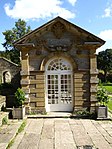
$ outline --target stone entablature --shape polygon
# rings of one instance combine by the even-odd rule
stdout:
[[[46,65],[48,64],[49,60],[55,58],[63,60],[65,59],[65,64],[66,66],[66,61],[69,62],[72,68],[72,89],[73,94],[69,98],[72,96],[73,104],[73,109],[76,110],[87,109],[94,112],[96,105],[96,97],[95,99],[97,89],[97,85],[98,81],[97,76],[98,72],[96,66],[96,57],[95,53],[97,48],[104,44],[103,40],[86,31],[71,23],[59,17],[55,18],[57,19],[52,20],[48,23],[30,33],[15,43],[15,46],[21,50],[22,69],[21,74],[22,78],[21,83],[23,89],[29,97],[26,103],[30,106],[33,111],[40,110],[46,110],[47,98],[48,91],[46,87],[47,85],[49,89],[46,78],[48,76],[46,73]],[[52,88],[51,90],[56,91],[55,95],[49,94],[49,98],[54,98],[53,96],[57,97],[57,91]],[[53,76],[57,77],[58,73],[51,71]],[[67,93],[63,91],[62,95],[67,97]],[[61,92],[62,85],[57,87],[59,87]],[[54,63],[54,68],[56,67]],[[60,75],[59,78],[63,76]],[[56,81],[60,81],[59,79]],[[68,73],[69,75],[69,70]],[[66,88],[66,83],[65,86]]]

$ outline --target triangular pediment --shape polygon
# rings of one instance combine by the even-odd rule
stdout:
[[[60,41],[59,40],[64,38],[63,43],[64,45],[64,42],[68,42],[67,41],[68,36],[75,44],[80,45],[85,45],[83,44],[90,45],[97,45],[96,48],[97,48],[104,44],[105,42],[105,41],[96,36],[89,32],[68,21],[60,17],[56,17],[56,18],[50,21],[36,29],[32,31],[18,40],[13,44],[18,45],[25,45],[30,46],[30,44],[37,44],[39,46],[41,44],[43,44],[46,42],[49,42],[49,37],[50,38],[55,39],[57,40],[57,44],[59,44]],[[41,43],[40,42],[41,38],[42,39]],[[50,41],[51,43],[49,44],[53,43]],[[52,46],[51,44],[50,46]],[[47,38],[47,41],[46,40]]]

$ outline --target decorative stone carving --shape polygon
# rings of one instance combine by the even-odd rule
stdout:
[[[52,29],[51,29],[54,34],[56,38],[60,39],[65,31],[66,30],[65,25],[60,22],[55,23],[52,27]]]
[[[39,38],[35,37],[36,38],[32,39],[32,43],[35,45],[32,51],[32,48],[29,53],[31,55],[33,55],[35,50],[38,50],[36,49],[41,50],[46,43],[46,40],[44,39]],[[38,52],[41,54],[43,53]]]
[[[31,56],[35,55],[35,51],[37,50],[34,49],[29,51],[29,56]]]
[[[36,56],[34,55],[39,56],[42,54],[42,49],[41,51],[42,47],[39,49],[38,48],[40,47],[37,47],[37,49],[30,50],[29,53],[30,56]]]
[[[42,50],[36,50],[36,55],[41,55],[42,54]]]
[[[82,50],[79,50],[79,48],[76,52],[76,54],[81,55],[82,54]]]
[[[39,50],[43,48],[43,47],[46,43],[46,40],[39,38],[37,38],[35,42],[35,45],[36,49],[40,49]]]
[[[72,47],[72,41],[69,39],[49,39],[48,38],[47,43],[45,46],[48,50],[53,51],[64,51],[62,52],[69,51]]]

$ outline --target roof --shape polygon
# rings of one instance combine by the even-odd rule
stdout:
[[[63,23],[65,23],[69,25],[72,29],[77,30],[77,32],[88,35],[88,37],[90,37],[95,40],[91,41],[90,42],[91,45],[93,41],[94,42],[95,42],[97,45],[99,41],[100,45],[100,46],[104,44],[105,42],[105,41],[93,34],[89,32],[74,24],[58,16],[59,17],[57,17],[53,19],[41,26],[25,35],[23,37],[16,41],[14,43],[15,47],[17,44],[21,44],[25,42],[24,41],[34,34],[38,33],[43,30],[47,27],[54,24],[55,23],[59,21]],[[86,44],[89,44],[87,40]]]
[[[15,63],[13,63],[13,62],[9,60],[4,57],[0,57],[0,59],[1,59],[11,64],[12,64],[17,67],[21,67],[19,66]]]

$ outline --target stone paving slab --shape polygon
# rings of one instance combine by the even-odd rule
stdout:
[[[47,119],[27,119],[27,125],[23,132],[17,135],[17,136],[13,145],[10,149],[112,149],[112,122],[110,121],[98,121],[86,119],[80,119],[60,118],[55,118],[49,119],[51,118]]]
[[[81,120],[82,123],[88,134],[92,140],[92,141],[96,148],[97,147],[99,149],[112,149],[110,143],[109,144],[108,140],[106,140],[103,134],[98,127],[96,127],[93,120],[90,121],[86,120]],[[104,123],[107,125],[109,122]],[[102,123],[99,125],[103,124],[103,120]],[[97,123],[98,125],[98,122]],[[111,130],[112,132],[112,129]],[[108,133],[107,134],[108,136]]]
[[[75,144],[73,136],[70,125],[69,124],[69,120],[68,122],[65,118],[65,120],[59,120],[55,121],[55,127],[54,125],[55,129],[55,149],[69,149],[67,148],[71,149],[75,148],[74,149],[76,148],[76,144]]]
[[[2,125],[0,128],[0,149],[5,149],[8,145],[8,144],[15,136],[18,130],[18,129],[22,123],[22,119],[21,121],[15,120],[11,121],[13,120],[9,120],[9,123],[6,125]]]

